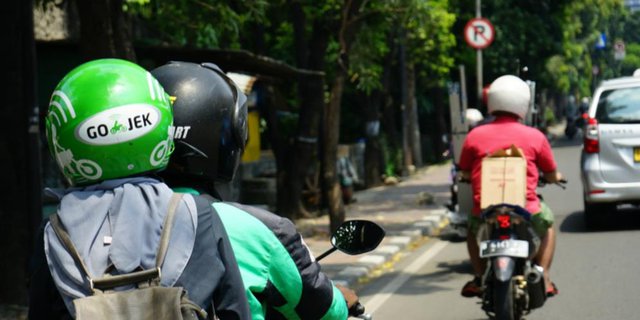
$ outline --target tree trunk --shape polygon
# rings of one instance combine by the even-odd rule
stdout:
[[[359,111],[364,117],[365,125],[365,146],[363,158],[364,172],[361,178],[365,188],[370,188],[382,185],[382,175],[384,171],[384,159],[381,146],[380,137],[380,119],[382,102],[384,99],[383,89],[374,89],[370,94],[363,91],[357,91]],[[380,80],[384,86],[384,81],[386,69],[384,69]]]
[[[88,59],[109,58],[118,58],[136,62],[136,58],[131,38],[130,26],[123,11],[123,0],[93,0],[89,1],[81,0],[76,0],[81,28],[80,35],[80,44],[84,57]]]
[[[417,167],[421,167],[423,163],[422,156],[419,121],[418,116],[416,96],[416,88],[415,65],[412,63],[407,63],[407,101],[408,123],[408,133],[409,143],[411,150],[413,164]]]
[[[340,106],[346,75],[344,71],[337,74],[331,89],[330,101],[325,112],[323,140],[326,148],[322,156],[324,164],[323,180],[328,189],[328,193],[327,197],[330,222],[330,230],[333,231],[345,220],[345,213],[341,190],[337,177],[336,165],[337,161],[337,149],[340,131]]]
[[[413,166],[413,155],[410,140],[411,133],[410,120],[409,96],[408,89],[408,77],[409,71],[406,56],[406,49],[404,44],[400,44],[399,49],[400,88],[401,96],[401,101],[400,110],[402,117],[402,140],[403,160],[402,175],[404,176],[409,174],[409,168]]]
[[[365,116],[367,126],[366,133],[366,141],[364,159],[365,167],[364,182],[366,187],[369,188],[381,185],[381,178],[383,171],[383,165],[384,161],[380,144],[380,137],[379,133],[381,104],[384,94],[379,90],[374,90],[371,95],[365,97],[363,100],[366,101],[363,105],[363,113]]]
[[[296,160],[286,155],[291,151],[291,147],[286,138],[280,133],[277,116],[278,107],[287,103],[275,86],[260,87],[260,82],[257,89],[266,91],[267,102],[261,106],[260,114],[267,124],[266,134],[270,143],[276,163],[276,212],[288,218],[293,218],[290,213],[293,209],[288,209],[287,205],[293,204],[288,195],[289,179],[291,172],[288,168],[290,168],[290,163]]]
[[[402,165],[396,161],[395,154],[400,148],[401,139],[399,130],[397,124],[398,115],[391,92],[392,76],[395,70],[394,66],[394,62],[398,55],[399,50],[396,39],[397,35],[397,31],[393,30],[387,34],[387,41],[391,49],[387,54],[384,61],[384,67],[381,81],[382,85],[382,91],[379,99],[381,104],[381,129],[384,134],[385,141],[385,145],[381,145],[383,161],[383,174],[388,174],[386,166],[391,163],[397,167]],[[391,172],[392,176],[397,172]]]
[[[342,96],[349,69],[349,54],[350,48],[356,33],[360,27],[360,23],[354,23],[357,19],[358,14],[363,2],[362,0],[345,0],[342,8],[341,19],[338,25],[337,33],[337,37],[339,45],[339,54],[336,66],[336,74],[331,89],[330,100],[324,114],[323,129],[323,149],[322,162],[324,167],[323,178],[328,205],[330,222],[330,231],[334,231],[345,219],[345,211],[342,199],[340,186],[337,180],[336,164],[337,160],[337,149],[340,133],[340,117]]]
[[[308,43],[306,35],[306,17],[300,1],[292,1],[288,1],[290,8],[290,18],[294,27],[293,29],[294,33],[294,37],[295,59],[297,67],[303,69],[307,68],[309,62],[308,60]]]
[[[302,192],[305,178],[309,175],[312,164],[312,160],[316,158],[320,114],[324,106],[324,77],[316,76],[302,78],[298,85],[298,90],[301,96],[300,99],[301,106],[299,111],[298,128],[298,134],[295,138],[293,153],[290,165],[290,175],[287,180],[287,199],[281,199],[286,201],[282,208],[287,216],[293,218],[310,217],[310,215],[305,209],[302,203]]]
[[[292,219],[310,216],[302,204],[302,192],[304,181],[307,176],[318,149],[318,140],[321,115],[324,105],[324,76],[300,76],[298,80],[298,94],[300,103],[297,133],[292,152],[283,156],[287,158],[286,165],[286,173],[281,177],[284,187],[278,190],[278,213]],[[304,67],[313,70],[324,70],[324,59],[329,41],[328,32],[324,23],[319,21],[314,22],[311,38],[307,43],[304,30],[305,26],[304,12],[295,8],[297,2],[293,2],[292,15],[294,26],[294,40],[296,48],[305,48],[309,45],[309,50],[301,49],[297,56],[298,67]]]
[[[27,260],[32,250],[35,227],[40,224],[42,210],[39,147],[38,107],[36,103],[35,74],[35,47],[33,31],[33,1],[8,1],[3,6],[1,24],[5,34],[5,46],[12,49],[5,51],[2,68],[9,80],[4,87],[4,103],[0,106],[3,116],[11,121],[5,121],[0,133],[0,167],[3,168],[0,195],[1,202],[0,211],[0,256],[2,260],[0,266],[0,304],[27,304],[26,277]]]
[[[435,110],[436,124],[436,130],[433,143],[434,147],[435,157],[436,161],[440,161],[444,160],[443,153],[449,148],[445,144],[442,138],[444,134],[448,132],[447,127],[447,121],[445,113],[448,109],[444,101],[445,94],[442,88],[436,87],[432,89],[432,95],[434,103]]]

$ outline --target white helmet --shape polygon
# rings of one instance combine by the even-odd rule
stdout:
[[[472,108],[468,108],[465,112],[465,121],[469,126],[473,127],[477,125],[478,123],[484,119],[482,114],[478,109]]]
[[[524,118],[528,110],[531,96],[530,88],[524,81],[517,77],[512,75],[504,75],[493,81],[488,92],[488,111],[490,114],[498,111],[508,112],[516,115],[521,118]]]

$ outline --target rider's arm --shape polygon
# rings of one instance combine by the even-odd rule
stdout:
[[[270,253],[270,264],[268,268],[268,282],[266,288],[261,292],[262,300],[266,302],[270,312],[278,312],[280,317],[307,319],[346,319],[348,314],[348,306],[342,293],[320,269],[320,265],[316,262],[293,223],[289,219],[283,218],[265,210],[255,207],[232,204],[236,207],[252,215],[268,228],[274,239],[275,243]]]
[[[346,319],[348,314],[348,308],[345,298],[340,290],[334,286],[326,274],[321,272],[320,266],[304,243],[302,237],[297,231],[294,224],[289,219],[280,219],[279,223],[272,230],[276,235],[286,250],[288,257],[282,257],[286,259],[292,259],[295,264],[299,277],[292,278],[301,281],[295,285],[299,285],[300,293],[299,300],[295,306],[295,311],[301,319],[321,318],[322,319]],[[276,280],[277,274],[281,271],[276,264],[276,268],[272,270],[272,277]],[[287,279],[282,279],[281,285],[285,285],[284,281],[290,281],[291,277]]]
[[[559,171],[555,170],[552,171],[543,173],[543,176],[546,181],[550,183],[555,183],[559,182],[563,180],[563,176],[562,175]]]
[[[476,154],[472,145],[469,138],[471,132],[464,141],[461,151],[458,164],[457,162],[457,169],[462,172],[466,172],[468,178],[470,178],[470,174]]]
[[[471,179],[471,173],[473,162],[475,158],[475,154],[467,136],[463,144],[460,155],[459,162],[457,165],[458,170],[457,177],[458,181],[470,183]]]
[[[462,182],[469,182],[471,178],[471,173],[470,171],[462,170],[457,172],[459,173],[458,174],[457,179]]]
[[[543,177],[547,182],[552,183],[560,182],[563,178],[562,174],[557,170],[557,165],[555,160],[553,154],[551,147],[546,137],[540,138],[541,143],[538,149],[536,161],[536,164],[543,173]]]

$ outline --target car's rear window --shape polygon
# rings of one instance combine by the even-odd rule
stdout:
[[[596,118],[599,123],[640,123],[640,87],[633,87],[631,88],[625,88],[603,91],[599,98],[596,111]]]

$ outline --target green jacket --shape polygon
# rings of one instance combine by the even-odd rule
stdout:
[[[325,274],[321,272],[319,264],[314,259],[290,219],[283,218],[260,208],[227,202],[215,202],[213,206],[224,224],[240,269],[253,319],[338,319],[342,320],[348,318],[348,309],[344,297]],[[198,193],[192,189],[175,189],[180,192]]]

